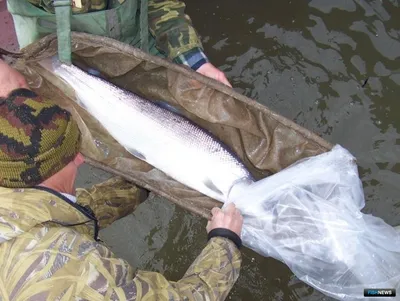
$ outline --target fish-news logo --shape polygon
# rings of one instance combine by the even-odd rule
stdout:
[[[395,297],[396,295],[396,289],[364,289],[364,297]]]

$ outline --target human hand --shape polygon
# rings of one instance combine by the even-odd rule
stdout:
[[[7,97],[10,92],[16,89],[21,88],[29,88],[27,83],[23,75],[13,68],[7,64],[7,63],[0,59],[0,97]]]
[[[214,79],[221,82],[226,85],[230,87],[232,87],[228,80],[227,79],[224,73],[218,69],[210,63],[206,63],[202,65],[196,70],[196,71],[203,75]]]
[[[211,210],[212,217],[210,221],[208,221],[206,228],[208,234],[212,230],[218,228],[224,228],[230,230],[235,233],[241,238],[241,234],[243,222],[243,218],[241,214],[234,204],[235,203],[230,203],[223,209],[216,207]]]

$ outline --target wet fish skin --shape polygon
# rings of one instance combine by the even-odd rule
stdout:
[[[102,124],[112,137],[122,145],[131,154],[155,167],[179,182],[208,196],[222,202],[226,202],[232,187],[238,183],[242,186],[249,184],[254,181],[250,173],[245,166],[233,152],[211,134],[183,116],[179,115],[133,93],[120,88],[98,77],[89,74],[73,65],[62,64],[55,56],[38,62],[40,65],[63,80],[73,88],[76,94],[76,101]]]

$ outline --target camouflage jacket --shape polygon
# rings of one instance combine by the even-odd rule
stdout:
[[[135,271],[124,259],[116,258],[108,248],[94,239],[96,218],[100,227],[105,227],[122,216],[131,213],[144,198],[143,192],[135,186],[119,178],[113,178],[88,190],[77,189],[77,203],[73,203],[57,192],[41,187],[22,189],[0,188],[0,300],[142,300],[224,300],[238,277],[241,261],[240,252],[232,242],[224,238],[215,237],[210,240],[197,258],[189,268],[181,280],[175,282],[169,281],[159,273],[147,271]]]
[[[175,63],[187,65],[195,70],[205,63],[209,61],[203,50],[203,46],[197,32],[193,26],[190,17],[185,12],[185,6],[184,2],[177,0],[148,0],[148,15],[149,29],[151,33],[155,38],[157,47],[165,56],[171,58]],[[117,0],[80,0],[78,1],[73,1],[73,13],[84,13],[97,11],[106,9],[113,2],[117,2]],[[50,12],[54,12],[53,4],[53,0],[28,0],[31,4],[41,7]],[[119,4],[128,1],[140,1],[138,0],[118,0]],[[79,6],[77,8],[77,2],[79,2]]]

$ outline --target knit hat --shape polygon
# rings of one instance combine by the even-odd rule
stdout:
[[[75,158],[79,151],[81,139],[79,128],[70,113],[52,102],[43,99],[30,90],[24,89],[16,89],[5,99],[0,98],[0,186],[18,188],[31,187],[39,184],[59,171]]]

